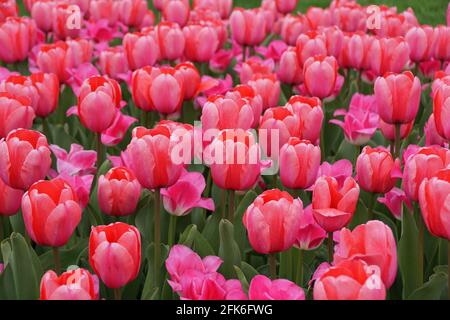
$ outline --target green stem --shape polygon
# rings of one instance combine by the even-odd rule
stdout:
[[[53,138],[52,133],[49,127],[48,121],[46,117],[44,117],[42,118],[43,132],[46,137],[47,137],[47,141],[50,143],[52,143],[53,142]]]
[[[154,217],[154,270],[155,274],[154,281],[155,288],[159,287],[159,282],[160,284],[159,278],[161,263],[160,258],[161,260],[161,247],[160,242],[161,244],[160,223],[161,225],[160,218],[160,199],[161,201],[160,193],[160,189],[156,187],[155,192]]]
[[[302,249],[299,249],[298,252],[298,268],[296,276],[296,283],[300,286],[302,286],[303,282],[303,257],[304,253]]]
[[[113,291],[114,296],[114,300],[121,300],[121,289],[119,288],[114,288]]]
[[[233,223],[234,219],[235,195],[235,191],[233,190],[229,190],[229,198],[228,213],[228,217],[229,221]]]
[[[5,235],[4,228],[4,217],[0,215],[0,241],[4,239]]]
[[[418,268],[418,278],[419,286],[423,286],[424,276],[424,223],[422,220],[421,213],[420,215],[420,210],[416,210],[418,214],[417,215],[419,233],[418,236],[418,246],[417,250]]]
[[[177,216],[171,214],[169,220],[168,240],[168,242],[169,247],[171,247],[175,242],[176,226],[177,220]]]
[[[328,247],[328,260],[330,264],[333,262],[333,243],[334,245],[333,238],[333,234],[334,233],[330,232],[328,234],[328,239],[327,243]]]
[[[105,160],[105,146],[102,144],[101,139],[101,135],[100,133],[96,133],[96,143],[97,159],[96,163],[97,171],[97,177],[100,175],[98,174],[101,166]]]
[[[271,275],[272,280],[274,280],[277,278],[276,267],[276,258],[275,253],[270,253],[268,257],[269,263],[270,277]]]
[[[144,127],[149,128],[151,127],[153,119],[153,112],[149,111],[146,111],[142,110],[142,123]]]
[[[395,143],[394,158],[399,158],[400,156],[401,138],[401,124],[395,124]]]
[[[225,219],[226,205],[227,191],[223,189],[221,191],[221,198],[220,202],[221,208],[221,216],[224,220]]]
[[[276,174],[274,174],[272,180],[273,178],[272,182],[273,188],[276,189],[278,185],[277,183],[278,181],[278,175]]]
[[[324,116],[323,121],[322,127],[320,131],[320,144],[321,156],[321,160],[322,162],[326,160],[326,155],[325,151],[326,147],[325,142],[325,130],[327,123],[327,113],[325,107],[325,102],[322,102],[322,108]]]
[[[368,221],[373,220],[374,220],[374,211],[373,211],[375,203],[377,196],[377,194],[375,193],[371,193],[370,195],[368,207]]]
[[[57,247],[53,247],[52,250],[53,252],[54,262],[55,271],[59,276],[61,271],[61,266],[60,257],[59,248]]]

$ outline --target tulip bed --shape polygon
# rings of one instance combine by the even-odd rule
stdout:
[[[229,0],[30,0],[22,1],[4,0],[0,5],[0,299],[84,300],[89,299],[287,300],[450,299],[450,212],[450,6],[443,0],[402,2],[395,8],[396,1],[300,0],[233,1]]]

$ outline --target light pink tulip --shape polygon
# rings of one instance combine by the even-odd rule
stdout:
[[[334,254],[334,263],[338,264],[342,261],[350,259],[355,259],[364,261],[368,264],[378,266],[380,270],[379,274],[387,289],[391,287],[397,275],[397,251],[396,242],[391,229],[387,225],[380,221],[374,220],[358,226],[352,231],[346,228],[340,230],[340,238]]]
[[[249,288],[249,300],[305,300],[305,294],[303,289],[292,282],[284,279],[272,280],[267,277],[263,275],[258,275],[252,278]]]

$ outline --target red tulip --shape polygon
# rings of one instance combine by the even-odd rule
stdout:
[[[117,222],[112,224],[92,227],[89,242],[89,262],[94,271],[105,284],[108,288],[118,288],[122,287],[136,278],[139,272],[141,260],[141,237],[139,231],[136,227],[121,222]]]
[[[42,277],[40,285],[40,300],[98,300],[99,296],[99,284],[97,276],[92,274],[85,269],[77,268],[64,272],[59,276],[52,270],[47,271]]]
[[[279,162],[280,168],[280,177],[282,184],[286,187],[293,189],[307,189],[315,182],[320,164],[321,155],[320,148],[312,144],[306,140],[301,140],[293,136],[281,149]]]
[[[0,61],[7,63],[15,63],[26,59],[33,46],[37,43],[37,28],[35,22],[31,19],[27,17],[8,17],[4,22],[0,22]]]
[[[94,132],[99,133],[110,127],[113,122],[119,107],[121,99],[121,90],[119,84],[114,80],[100,76],[92,76],[83,82],[78,98],[78,113],[81,122],[85,127]],[[96,116],[100,114],[103,116]]]
[[[397,275],[397,252],[396,241],[391,229],[387,225],[380,221],[374,220],[358,226],[352,231],[346,228],[342,229],[340,233],[339,243],[336,247],[334,258],[334,263],[338,264],[342,261],[350,259],[355,259],[364,261],[370,265],[375,265],[379,267],[381,278],[387,288],[391,287]]]
[[[251,132],[240,129],[228,129],[221,132],[204,151],[204,160],[210,167],[212,178],[215,184],[223,189],[232,190],[247,190],[253,188],[260,176],[262,165],[260,159],[259,145],[255,142],[255,138]]]
[[[303,206],[302,202],[299,198],[295,199],[288,193],[277,189],[272,189],[264,192],[258,196],[245,212],[243,218],[243,224],[247,230],[250,243],[256,252],[264,254],[270,254],[284,251],[290,249],[294,244],[296,239],[300,216],[303,210]]]
[[[318,178],[314,186],[312,202],[314,218],[321,227],[328,232],[333,232],[341,229],[349,223],[356,209],[358,199],[360,190],[358,185],[352,177],[347,177],[343,183],[343,185],[339,185],[336,179],[332,177],[323,176]]]
[[[147,129],[143,127],[138,127],[133,130],[133,137],[126,150],[129,161],[127,165],[133,172],[142,186],[148,189],[152,189],[171,186],[177,181],[181,174],[184,166],[184,163],[175,163],[172,154],[174,147],[179,143],[171,139],[171,134],[169,130],[166,126],[160,125],[152,129]]]
[[[142,32],[128,33],[124,36],[123,40],[123,44],[125,52],[129,67],[132,71],[142,67],[155,64],[159,57],[159,52],[158,41],[155,32],[151,31]]]
[[[35,182],[45,177],[50,169],[51,163],[50,151],[48,145],[46,137],[37,131],[22,129],[17,129],[10,132],[5,139],[0,139],[0,178],[8,185],[12,188],[26,190]]]
[[[429,178],[425,178],[421,184],[418,195],[419,195],[419,202],[423,218],[428,229],[434,236],[450,240],[450,225],[447,218],[450,216],[450,209],[448,205],[450,192],[450,169],[447,168],[437,173],[435,177]]]
[[[391,190],[394,186],[397,178],[396,174],[401,175],[400,165],[397,158],[395,162],[390,152],[381,147],[375,148],[371,148],[370,146],[366,146],[358,157],[356,164],[356,172],[359,185],[364,191],[375,193],[386,193]]]
[[[420,185],[425,178],[429,179],[436,175],[436,173],[450,165],[450,152],[448,149],[436,146],[426,147],[420,148],[417,152],[409,157],[405,162],[403,175],[402,188],[410,199],[414,201],[418,201],[418,193]]]
[[[33,108],[31,106],[31,102],[29,98],[23,97],[19,97],[9,93],[4,92],[0,92],[0,138],[5,138],[9,133],[15,129],[22,128],[30,129],[32,126],[35,115]]]
[[[217,33],[215,28],[206,24],[189,24],[183,28],[183,32],[185,39],[185,54],[186,58],[194,62],[208,62],[212,58],[214,54],[217,50],[219,45],[219,41]]]
[[[384,300],[386,297],[386,289],[379,274],[373,272],[378,266],[370,266],[360,260],[345,260],[338,264],[330,267],[325,270],[314,283],[313,295],[315,300]]]
[[[403,124],[412,122],[415,118],[419,108],[421,92],[421,87],[420,80],[410,72],[408,71],[399,74],[388,73],[381,77],[377,78],[374,89],[375,95],[377,101],[379,114],[382,120],[390,124]]]
[[[22,211],[26,229],[31,239],[39,245],[57,247],[65,245],[68,241],[81,219],[81,209],[76,194],[69,184],[59,178],[51,180],[42,180],[34,183],[24,195],[22,201]]]
[[[310,96],[315,96],[322,99],[332,96],[335,88],[338,72],[338,65],[336,59],[333,57],[316,56],[308,58],[304,65],[303,74],[305,87]]]
[[[105,175],[101,175],[98,180],[98,200],[101,211],[106,214],[114,216],[124,216],[132,214],[135,212],[141,193],[141,187],[139,183],[132,172],[124,167],[117,167],[109,170]]]
[[[160,22],[155,28],[156,33],[160,50],[160,59],[167,60],[175,60],[181,58],[183,54],[185,47],[185,38],[184,34],[182,30],[177,23],[173,22]]]

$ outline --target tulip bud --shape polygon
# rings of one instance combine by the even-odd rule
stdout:
[[[42,180],[34,183],[24,195],[22,201],[22,211],[25,225],[27,232],[32,240],[38,244],[44,246],[60,247],[66,244],[76,228],[81,219],[81,211],[76,194],[69,184],[59,178],[51,180]]]
[[[17,129],[10,132],[5,139],[0,139],[0,178],[8,185],[12,188],[26,190],[35,182],[45,178],[50,168],[51,164],[50,149],[49,149],[46,137],[37,131],[22,129]]]
[[[290,249],[294,244],[296,239],[300,216],[303,210],[303,204],[300,198],[294,199],[289,193],[275,189],[263,191],[245,211],[243,218],[243,224],[247,230],[250,243],[255,251],[264,254],[269,254],[281,252]]]
[[[124,286],[136,278],[139,272],[141,260],[141,237],[137,228],[122,222],[118,222],[111,224],[92,227],[89,242],[89,263],[94,271],[108,288],[119,288]]]

